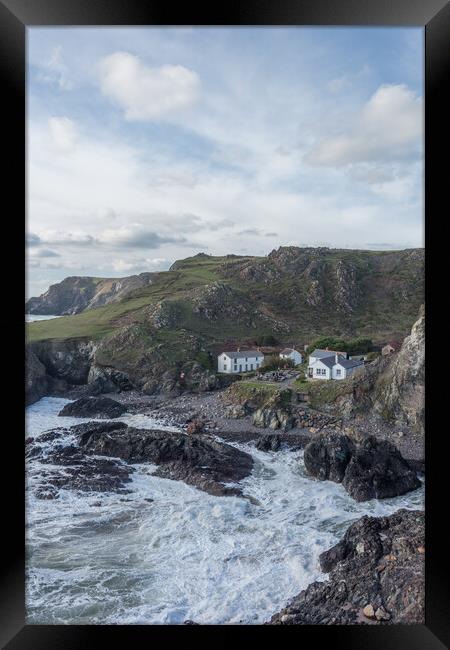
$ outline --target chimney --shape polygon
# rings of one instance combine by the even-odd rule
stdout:
[[[338,361],[338,355],[336,352],[335,357],[335,362],[337,365]]]
[[[329,349],[328,345],[325,349],[327,352]]]
[[[237,347],[237,351],[240,352],[240,347]]]

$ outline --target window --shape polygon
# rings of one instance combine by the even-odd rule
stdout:
[[[248,366],[249,365],[245,364],[245,371],[248,371]]]
[[[223,368],[225,369],[223,370],[227,370],[227,364],[224,364]]]
[[[336,375],[339,376],[341,375],[341,369],[336,369]]]
[[[249,361],[248,360],[247,356],[245,359],[245,362]]]
[[[317,368],[316,371],[316,375],[325,376],[326,374],[326,369]]]
[[[253,371],[253,364],[250,364],[250,370]]]

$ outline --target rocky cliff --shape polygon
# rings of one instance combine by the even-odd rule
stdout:
[[[425,518],[423,512],[417,511],[400,510],[391,516],[379,518],[365,516],[351,525],[340,542],[320,556],[321,569],[329,575],[329,579],[322,582],[314,582],[291,601],[286,608],[272,617],[270,624],[285,625],[325,624],[330,625],[363,624],[424,624],[424,596]]]
[[[425,383],[425,313],[424,306],[420,307],[419,316],[398,352],[385,357],[381,357],[366,366],[362,372],[350,379],[337,382],[321,382],[310,386],[310,402],[313,407],[347,418],[362,416],[366,418],[377,418],[394,427],[411,431],[423,438],[424,433]]]
[[[68,277],[61,282],[50,286],[48,290],[40,296],[30,298],[25,305],[25,312],[31,314],[54,315],[67,315],[80,313],[84,310],[118,301],[131,292],[152,283],[156,273],[143,273],[138,275],[122,278]]]

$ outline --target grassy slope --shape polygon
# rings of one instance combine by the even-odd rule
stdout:
[[[79,314],[43,321],[28,323],[26,329],[28,342],[49,339],[84,338],[102,338],[113,331],[118,327],[120,318],[132,313],[134,320],[139,322],[140,318],[139,312],[142,308],[168,298],[172,300],[182,300],[190,290],[218,280],[224,280],[217,271],[218,267],[226,261],[226,257],[210,257],[206,259],[190,258],[177,263],[177,270],[160,273],[160,277],[151,285],[137,290],[131,293],[122,301],[87,310]],[[186,326],[192,325],[194,330],[198,328],[200,323],[191,322],[190,314],[186,313]]]
[[[233,264],[251,259],[254,264],[263,263],[266,258],[238,258],[196,256],[176,263],[173,270],[160,274],[154,284],[138,289],[119,302],[88,310],[79,314],[46,321],[35,322],[27,325],[27,340],[79,338],[100,339],[110,334],[125,322],[143,322],[143,308],[165,299],[175,300],[183,315],[181,328],[201,335],[207,342],[250,339],[262,334],[271,334],[270,325],[262,322],[250,330],[242,323],[225,317],[215,321],[206,321],[192,312],[192,305],[187,299],[187,295],[191,290],[219,280],[237,290],[247,292],[263,311],[290,324],[292,332],[285,337],[287,342],[305,342],[320,335],[338,334],[335,315],[331,316],[327,311],[327,300],[321,308],[303,309],[306,286],[295,277],[287,275],[284,279],[271,283],[270,288],[262,282],[244,282],[234,275],[222,276],[217,268],[225,262]],[[380,340],[396,331],[407,333],[418,309],[415,303],[422,301],[420,287],[423,280],[418,274],[416,278],[411,268],[396,267],[389,273],[393,287],[405,276],[414,278],[411,282],[413,298],[410,306],[407,301],[401,310],[395,300],[395,291],[387,295],[384,287],[386,274],[381,271],[374,271],[369,261],[378,257],[382,265],[391,263],[392,252],[331,251],[326,254],[326,262],[333,265],[343,258],[358,266],[363,289],[363,299],[361,307],[351,320],[358,334]],[[163,343],[167,337],[172,342],[175,330],[158,330],[157,337]],[[364,287],[370,282],[371,291],[365,291]],[[332,288],[325,287],[326,292]]]

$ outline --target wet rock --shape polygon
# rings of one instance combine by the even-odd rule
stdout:
[[[363,609],[363,613],[366,617],[371,619],[375,618],[375,612],[373,607],[372,604],[367,604]]]
[[[356,441],[351,440],[348,436],[336,433],[332,433],[320,436],[308,444],[305,449],[304,459],[305,467],[309,474],[321,480],[331,480],[342,484],[348,493],[357,501],[363,501],[375,498],[389,498],[400,495],[420,487],[421,483],[415,472],[393,444],[387,441],[379,440],[372,436]]]
[[[204,432],[205,428],[205,423],[197,419],[195,419],[188,423],[186,430],[187,434],[196,434]]]
[[[58,415],[63,416],[90,418],[116,418],[126,412],[126,407],[113,399],[105,397],[83,397],[75,401],[65,405]]]
[[[281,439],[279,435],[275,434],[267,434],[260,437],[256,443],[256,448],[261,451],[278,451],[281,446]]]
[[[335,482],[341,483],[344,477],[347,466],[354,451],[354,444],[347,436],[336,433],[323,435],[312,441],[306,446],[304,456],[305,467],[310,475],[321,480],[331,480]]]
[[[288,606],[271,618],[270,624],[280,625],[293,624],[299,625],[314,624],[424,624],[424,555],[417,552],[417,547],[424,543],[425,517],[423,512],[402,509],[390,516],[378,518],[365,516],[351,525],[340,542],[320,556],[321,569],[330,574],[329,580],[313,583],[291,601]],[[391,555],[395,556],[395,561],[386,560]]]
[[[214,495],[240,495],[242,490],[238,487],[226,486],[225,483],[237,482],[250,474],[253,466],[253,460],[250,455],[206,435],[188,435],[181,433],[153,430],[142,430],[128,427],[106,432],[97,426],[90,431],[86,427],[78,439],[82,451],[88,454],[104,455],[123,459],[128,463],[138,463],[151,462],[160,466],[155,475],[185,482]]]

